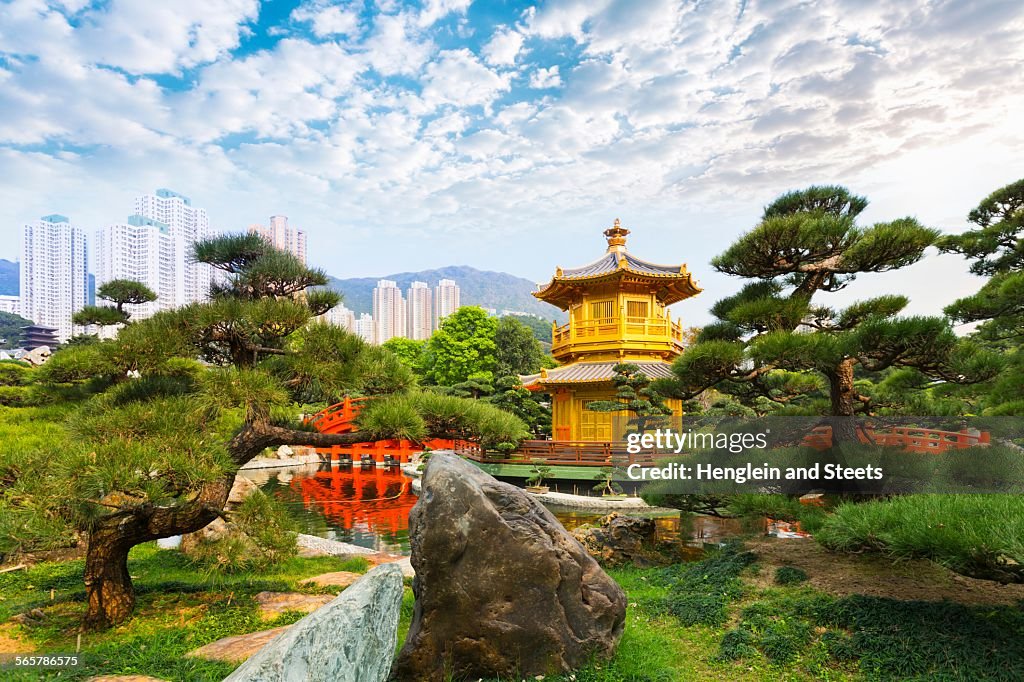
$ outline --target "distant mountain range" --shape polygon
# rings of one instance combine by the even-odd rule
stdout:
[[[331,277],[329,287],[343,294],[345,306],[357,314],[372,313],[372,292],[379,279],[394,280],[404,293],[413,281],[424,281],[433,289],[440,279],[452,279],[460,286],[461,305],[474,305],[499,310],[509,310],[530,313],[546,319],[564,322],[566,313],[533,297],[530,293],[536,290],[536,284],[532,281],[503,272],[483,271],[467,266],[448,266],[439,269],[400,273],[375,277],[340,279]]]
[[[7,295],[16,296],[20,294],[19,263],[3,259],[0,259],[0,295]]]

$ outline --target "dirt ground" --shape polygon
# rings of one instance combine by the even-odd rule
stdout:
[[[840,596],[859,594],[902,600],[939,601],[948,600],[969,605],[1015,605],[1024,601],[1024,584],[1005,585],[992,581],[971,578],[957,574],[928,560],[892,561],[876,555],[841,554],[829,552],[812,539],[781,539],[768,537],[749,542],[747,546],[758,555],[762,567],[760,573],[749,580],[761,587],[772,586],[776,567],[791,566],[802,569],[809,577],[808,584],[821,591]]]

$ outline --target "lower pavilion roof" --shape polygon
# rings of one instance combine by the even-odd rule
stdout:
[[[598,383],[610,381],[614,375],[614,368],[617,362],[578,362],[530,375],[521,375],[520,379],[524,387],[535,390],[544,386],[574,384]],[[671,364],[667,362],[631,362],[639,367],[641,372],[651,379],[672,378]]]

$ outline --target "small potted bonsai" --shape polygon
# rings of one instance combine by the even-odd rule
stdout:
[[[616,499],[626,499],[621,486],[612,479],[615,473],[615,467],[611,466],[605,466],[600,469],[599,473],[594,476],[595,480],[599,481],[597,485],[593,486],[593,490],[601,493],[602,497]]]
[[[545,494],[550,491],[548,486],[543,485],[544,480],[551,474],[551,468],[545,465],[545,460],[541,459],[537,459],[533,461],[533,466],[530,471],[531,476],[526,479],[526,491],[535,494]]]

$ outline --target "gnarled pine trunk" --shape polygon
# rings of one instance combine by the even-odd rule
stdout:
[[[140,541],[136,540],[133,533],[127,532],[127,526],[135,524],[101,523],[89,533],[84,580],[86,588],[88,608],[83,625],[87,630],[103,629],[127,620],[134,609],[135,595],[127,565],[128,554],[131,548]]]
[[[854,406],[857,394],[854,389],[854,359],[849,358],[844,360],[832,371],[826,373],[829,383],[832,419],[833,443],[857,442],[856,427],[854,419]]]

